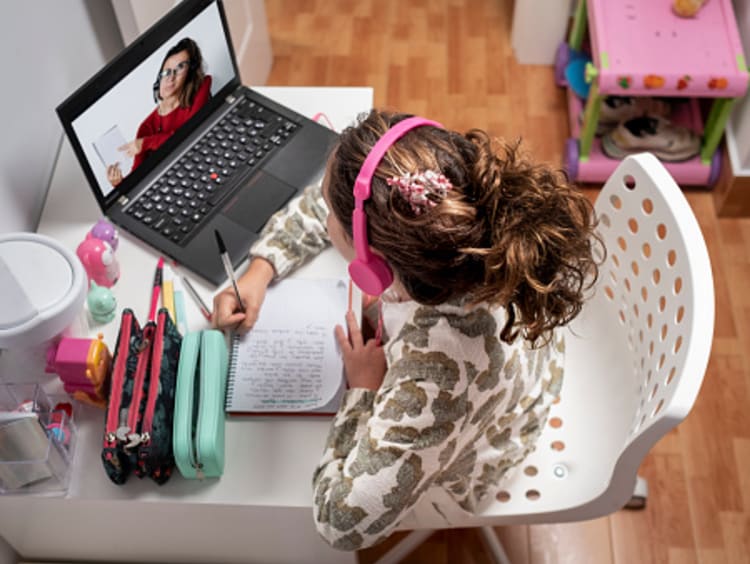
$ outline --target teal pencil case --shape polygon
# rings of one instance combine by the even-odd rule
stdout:
[[[173,430],[173,446],[176,465],[183,477],[190,479],[221,476],[224,468],[225,434],[225,414],[224,403],[228,364],[228,351],[223,334],[215,329],[188,333],[182,340],[177,376]]]

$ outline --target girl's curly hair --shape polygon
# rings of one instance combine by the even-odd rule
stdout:
[[[519,334],[533,344],[548,341],[554,328],[568,323],[580,312],[588,290],[595,282],[599,270],[593,247],[602,243],[595,231],[596,223],[592,205],[584,195],[569,183],[565,174],[527,159],[519,150],[519,143],[506,143],[491,139],[486,132],[475,129],[464,135],[429,125],[411,130],[389,149],[373,177],[371,198],[365,203],[370,246],[382,253],[410,296],[419,303],[433,305],[466,296],[472,303],[484,302],[507,309],[507,322],[501,332],[501,340],[511,343]],[[354,181],[369,151],[390,126],[410,116],[374,110],[360,118],[359,123],[343,132],[329,166],[327,192],[331,209],[350,237]],[[444,174],[454,186],[438,204],[417,214],[401,194],[387,185],[387,178],[427,169]]]

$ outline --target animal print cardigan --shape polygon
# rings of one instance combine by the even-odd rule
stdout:
[[[480,510],[482,500],[498,492],[500,483],[533,449],[561,386],[564,348],[562,333],[556,333],[549,345],[533,350],[520,338],[509,346],[498,338],[506,318],[505,310],[465,304],[460,300],[436,306],[383,300],[382,311],[385,334],[384,348],[388,369],[379,390],[349,389],[333,421],[323,455],[313,475],[314,517],[319,532],[335,549],[354,550],[372,545],[387,537],[409,511],[424,497],[419,507],[438,512],[447,524],[460,523],[461,513]],[[272,263],[280,278],[328,246],[325,223],[328,211],[319,185],[314,185],[271,218],[249,253],[266,259]]]

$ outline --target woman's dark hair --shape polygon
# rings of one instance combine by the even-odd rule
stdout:
[[[552,329],[570,322],[581,310],[587,289],[594,285],[599,267],[593,254],[595,245],[602,243],[595,232],[596,223],[592,205],[584,195],[569,183],[565,173],[529,161],[519,151],[519,142],[510,144],[491,139],[486,132],[474,129],[465,135],[426,125],[410,131],[388,150],[373,178],[371,198],[365,203],[370,246],[382,253],[410,296],[419,303],[434,305],[465,296],[473,303],[485,302],[506,308],[509,317],[501,332],[502,341],[511,342],[520,334],[533,344],[549,341]],[[343,132],[329,167],[327,193],[332,212],[351,238],[354,181],[369,151],[392,125],[410,116],[373,110]],[[454,186],[438,204],[417,214],[399,191],[388,187],[387,178],[429,170],[444,174]]]
[[[187,53],[190,62],[187,75],[181,92],[179,96],[180,107],[187,108],[192,105],[193,99],[205,77],[205,73],[203,67],[203,58],[199,47],[195,41],[189,38],[183,38],[167,52],[159,68],[159,73],[163,70],[166,59],[183,51]],[[157,91],[160,79],[156,81],[155,90],[155,95],[160,98]]]

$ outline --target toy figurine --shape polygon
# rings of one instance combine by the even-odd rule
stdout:
[[[672,7],[675,14],[681,17],[686,18],[695,17],[707,0],[674,0]]]
[[[114,251],[110,244],[103,240],[93,237],[87,237],[84,241],[80,243],[76,251],[77,255],[81,261],[87,273],[89,280],[95,282],[99,285],[109,288],[115,284],[119,278],[119,265],[114,254]]]
[[[105,287],[98,284],[92,280],[90,289],[87,296],[87,303],[90,314],[94,322],[99,323],[108,323],[114,319],[117,303],[112,291]]]
[[[65,391],[70,394],[76,399],[98,407],[106,407],[108,391],[108,382],[107,378],[112,359],[109,350],[102,340],[103,336],[100,333],[96,339],[89,339],[64,337],[57,343],[47,350],[47,360],[45,371],[49,373],[56,373],[63,382]]]
[[[108,242],[114,251],[116,251],[119,243],[118,233],[114,225],[102,217],[96,224],[95,224],[85,238],[89,238],[93,237]]]

